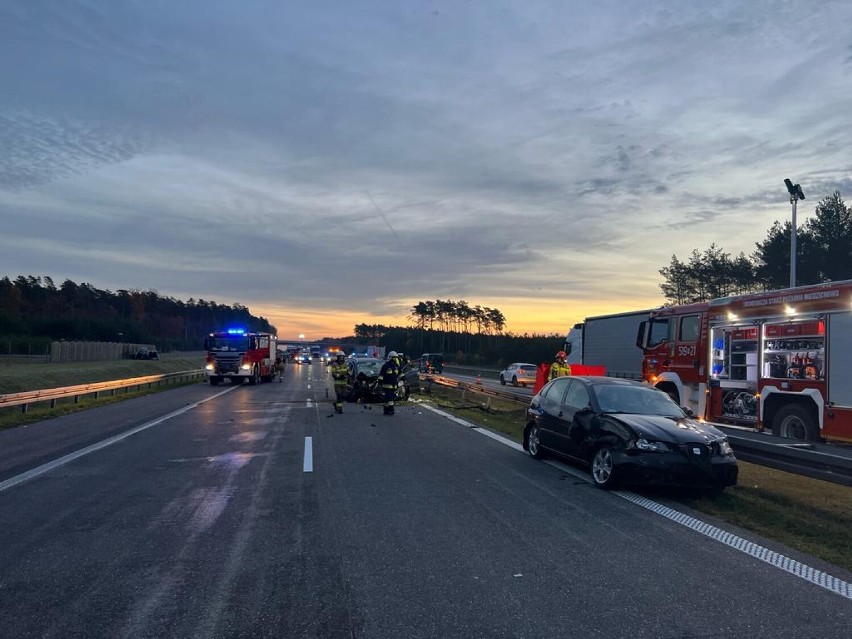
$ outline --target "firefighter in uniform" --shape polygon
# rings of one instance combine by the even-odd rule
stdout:
[[[330,370],[333,380],[336,397],[334,404],[335,410],[339,414],[343,412],[343,404],[347,391],[348,367],[345,361],[345,356],[342,352],[337,354],[335,361],[330,365]]]
[[[571,368],[567,361],[567,354],[563,350],[557,352],[555,362],[551,365],[548,380],[554,379],[558,377],[567,376],[571,376]]]
[[[399,378],[401,371],[399,355],[394,350],[388,354],[388,358],[380,370],[379,381],[384,392],[385,401],[384,410],[385,415],[394,415],[394,401]]]

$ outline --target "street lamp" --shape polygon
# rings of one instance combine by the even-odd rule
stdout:
[[[797,230],[796,221],[797,201],[806,199],[799,184],[793,184],[789,178],[783,180],[790,196],[790,200],[792,207],[791,247],[790,253],[790,288],[796,287],[796,240]]]

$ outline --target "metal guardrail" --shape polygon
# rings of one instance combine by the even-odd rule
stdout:
[[[852,449],[836,448],[827,444],[791,441],[769,435],[762,435],[753,431],[745,432],[740,429],[713,424],[727,434],[730,443],[738,459],[772,468],[852,487]]]
[[[434,374],[421,374],[422,379],[437,384],[456,388],[463,391],[470,390],[488,396],[524,404],[528,404],[530,400],[530,396],[522,396],[516,393],[506,390],[497,389],[482,385],[473,383],[464,382],[440,375]]]
[[[186,381],[204,376],[205,372],[202,368],[195,370],[100,382],[49,389],[45,389],[0,395],[0,408],[15,406],[20,406],[23,413],[27,412],[29,405],[42,402],[50,402],[50,407],[54,408],[59,399],[72,398],[77,404],[82,396],[94,394],[96,398],[103,392],[110,392],[113,396],[116,390],[124,388],[128,390],[145,386],[151,387],[155,384]]]
[[[772,468],[852,487],[852,449],[838,448],[820,443],[797,442],[759,433],[741,428],[733,428],[717,424],[712,424],[728,435],[729,441],[738,459]],[[506,400],[526,404],[531,400],[527,397],[520,397],[510,392],[491,388],[438,375],[423,375],[430,382]]]

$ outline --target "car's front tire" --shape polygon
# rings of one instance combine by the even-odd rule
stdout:
[[[540,443],[540,428],[534,424],[529,429],[527,435],[527,445],[526,447],[529,455],[535,459],[540,459],[544,457],[544,453]]]
[[[611,449],[607,446],[603,446],[596,451],[592,461],[591,474],[594,485],[599,488],[609,490],[617,484],[616,470]]]

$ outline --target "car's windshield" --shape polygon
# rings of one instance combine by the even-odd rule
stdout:
[[[684,411],[666,394],[651,388],[629,385],[614,385],[596,386],[595,393],[602,412],[615,412],[676,417],[685,417]]]
[[[380,373],[383,362],[377,359],[375,360],[365,360],[357,363],[357,373],[363,373],[368,376],[376,376]]]

